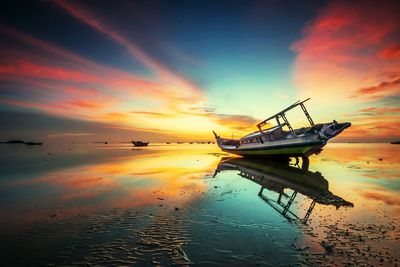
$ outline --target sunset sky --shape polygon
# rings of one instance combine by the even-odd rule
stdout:
[[[238,137],[256,129],[255,124],[296,101],[310,97],[306,105],[315,122],[350,121],[353,125],[336,141],[392,141],[400,138],[400,4],[396,1],[309,1],[305,4],[300,1],[122,1],[37,1],[2,4],[0,12],[0,121],[1,125],[0,140],[12,139],[110,141],[128,141],[135,139],[153,141],[212,140],[212,129],[222,135]],[[295,112],[287,116],[300,124],[307,120]]]

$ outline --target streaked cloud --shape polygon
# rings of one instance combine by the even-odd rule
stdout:
[[[385,1],[381,3],[370,1],[360,3],[341,1],[333,1],[320,11],[315,19],[310,22],[303,30],[303,37],[290,46],[296,54],[296,60],[294,64],[294,81],[299,91],[299,95],[310,97],[322,106],[321,110],[322,114],[328,114],[346,120],[351,120],[353,126],[338,139],[346,139],[350,137],[354,140],[369,139],[382,140],[399,137],[398,131],[394,129],[398,126],[397,119],[400,115],[400,103],[389,106],[384,106],[384,100],[400,95],[400,64],[398,51],[400,40],[400,27],[399,6],[393,1]]]
[[[349,96],[358,98],[379,93],[379,98],[399,94],[400,61],[394,60],[397,54],[400,27],[399,6],[394,2],[386,1],[379,4],[373,1],[368,1],[363,3],[336,1],[329,4],[319,12],[318,16],[304,28],[303,38],[290,46],[297,54],[294,70],[294,79],[300,90],[300,94],[310,96],[324,102],[331,101],[346,101]]]
[[[360,97],[368,97],[372,99],[380,99],[385,96],[390,95],[395,95],[399,93],[400,93],[400,74],[399,72],[399,77],[388,81],[384,81],[374,86],[366,87],[357,89],[351,97],[353,98]]]
[[[359,110],[360,112],[365,113],[369,115],[381,115],[386,114],[399,113],[400,111],[400,107],[368,107]]]
[[[86,2],[58,1],[45,3],[45,7],[63,17],[74,33],[66,31],[68,42],[53,32],[47,36],[17,24],[12,27],[0,24],[0,105],[7,110],[33,110],[55,117],[97,124],[104,128],[123,131],[159,133],[164,136],[178,136],[184,140],[212,138],[210,130],[215,130],[222,135],[241,135],[253,130],[255,125],[265,113],[271,114],[292,102],[297,90],[297,98],[311,97],[314,101],[310,109],[316,121],[337,120],[350,120],[354,125],[342,137],[355,139],[376,134],[384,141],[399,135],[393,129],[399,116],[399,104],[394,101],[387,105],[387,99],[395,99],[400,93],[399,28],[398,7],[389,2],[377,5],[372,2],[361,4],[346,2],[331,2],[305,27],[301,39],[290,46],[296,55],[293,67],[294,87],[283,74],[288,73],[290,61],[289,51],[273,58],[270,65],[264,63],[267,54],[258,56],[264,52],[262,42],[266,42],[265,33],[254,30],[239,33],[250,40],[260,37],[260,47],[251,42],[240,40],[232,48],[226,39],[220,40],[202,29],[201,38],[184,29],[174,30],[179,23],[174,16],[164,30],[164,17],[150,8],[140,4],[124,3],[118,4],[125,8],[120,17]],[[98,42],[114,50],[91,53],[86,50],[96,47]],[[239,51],[250,56],[224,55],[232,51]],[[57,130],[51,129],[48,134],[68,133],[61,129]],[[384,129],[379,133],[370,125],[375,123]],[[182,44],[181,36],[190,36],[188,44]],[[149,26],[149,30],[144,31],[134,23]],[[141,18],[131,20],[131,10]],[[236,36],[237,28],[228,30],[230,35]],[[86,129],[76,129],[70,132],[86,133]],[[145,11],[143,16],[136,10],[137,6]],[[89,33],[90,37],[79,38],[82,33]],[[241,24],[235,17],[231,22]],[[79,44],[74,43],[78,37]],[[281,71],[274,72],[275,67]]]
[[[88,25],[94,29],[106,35],[125,48],[133,57],[141,62],[157,74],[159,79],[165,82],[168,87],[172,87],[176,94],[180,94],[180,99],[195,99],[197,100],[203,96],[202,91],[187,79],[179,75],[154,58],[144,52],[136,43],[120,33],[117,28],[115,28],[105,22],[107,20],[97,18],[91,14],[88,10],[81,6],[67,1],[58,1],[53,3],[55,3],[75,17]]]

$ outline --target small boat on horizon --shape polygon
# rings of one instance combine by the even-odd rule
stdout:
[[[135,146],[139,147],[148,146],[149,142],[136,141],[132,141],[132,144]]]
[[[25,145],[31,146],[34,145],[41,145],[44,143],[40,142],[25,142]]]
[[[238,140],[222,138],[213,131],[217,143],[221,150],[230,153],[247,157],[278,157],[301,156],[310,156],[314,154],[319,154],[330,139],[341,133],[345,129],[351,126],[350,122],[339,123],[335,121],[327,123],[321,123],[315,124],[303,104],[311,98],[302,101],[298,101],[267,119],[257,124],[258,130],[243,137]],[[298,106],[300,106],[311,126],[293,129],[286,116],[287,112]],[[270,125],[272,120],[276,121],[277,125],[264,129],[263,126]]]
[[[44,143],[40,142],[36,142],[28,141],[28,142],[20,140],[10,140],[8,141],[0,142],[0,144],[24,144],[29,146],[36,145],[41,145]]]

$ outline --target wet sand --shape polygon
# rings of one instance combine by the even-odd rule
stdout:
[[[1,147],[0,189],[1,203],[0,236],[3,265],[89,265],[110,266],[133,265],[139,266],[200,265],[299,266],[303,265],[340,266],[352,265],[363,266],[399,266],[400,224],[400,147],[388,144],[329,144],[320,155],[311,157],[308,172],[298,171],[294,163],[284,166],[264,163],[250,164],[242,161],[222,163],[227,155],[222,153],[213,144],[152,144],[147,148],[134,149],[128,144],[79,144],[66,146],[18,147],[13,149]],[[333,196],[354,205],[337,207],[330,202]]]

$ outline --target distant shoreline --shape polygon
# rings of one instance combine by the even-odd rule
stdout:
[[[19,140],[8,140],[10,141],[6,141],[0,142],[0,144],[17,144],[34,145],[41,145],[44,143],[40,142],[25,141]]]

